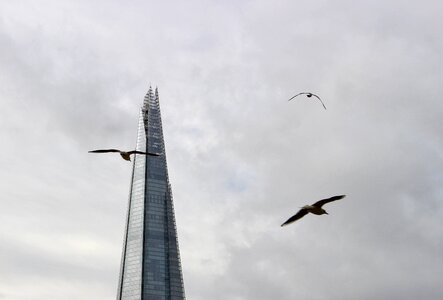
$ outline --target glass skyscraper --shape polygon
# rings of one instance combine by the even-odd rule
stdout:
[[[159,102],[158,90],[153,91],[150,87],[144,99],[139,120],[136,150],[162,154],[159,156],[135,155],[133,161],[133,169],[130,190],[128,211],[121,266],[117,300],[181,300],[185,299],[177,236],[172,195],[168,175]]]

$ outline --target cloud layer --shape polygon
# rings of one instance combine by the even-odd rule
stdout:
[[[443,223],[443,163],[442,40],[439,33],[443,25],[442,5],[437,1],[413,2],[297,1],[272,1],[178,2],[60,1],[0,1],[0,134],[3,145],[0,158],[0,299],[111,299],[116,293],[131,166],[117,157],[88,155],[87,150],[100,147],[132,148],[135,143],[139,107],[150,83],[159,88],[168,163],[174,197],[187,299],[241,300],[246,299],[440,299],[443,294]],[[300,222],[282,229],[279,225],[301,206],[337,194],[348,194],[344,200],[326,206],[330,216],[307,216]],[[329,110],[307,97],[286,101],[301,90],[319,93]]]

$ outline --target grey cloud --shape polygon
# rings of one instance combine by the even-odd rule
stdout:
[[[152,4],[136,1],[124,5],[116,1],[96,2],[45,1],[41,4],[0,3],[0,130],[2,145],[0,160],[0,235],[2,239],[0,250],[0,288],[5,299],[90,299],[108,299],[115,296],[131,165],[112,156],[92,156],[86,151],[101,146],[129,147],[134,146],[139,107],[150,82],[159,86],[167,155],[174,197],[186,292],[189,299],[394,299],[439,299],[443,292],[438,279],[442,277],[442,157],[441,48],[441,9],[438,1],[428,1],[424,4],[338,1],[330,3],[308,1],[275,3],[264,1],[216,4],[199,2]],[[347,198],[328,207],[329,216],[310,216],[283,230],[279,225],[300,206],[334,194],[348,194]],[[320,93],[329,110],[306,98],[285,101],[299,90]],[[39,286],[27,285],[22,279],[32,278]],[[65,248],[72,256],[59,256]]]

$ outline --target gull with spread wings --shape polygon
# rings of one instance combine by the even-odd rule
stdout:
[[[325,109],[326,111],[326,107],[325,105],[319,96],[316,95],[312,93],[308,92],[303,92],[301,93],[300,93],[292,97],[287,101],[289,101],[300,95],[305,95],[309,98],[313,97],[313,96],[319,100]]]
[[[87,152],[92,153],[104,153],[115,152],[119,153],[124,160],[131,161],[130,155],[135,154],[147,155],[154,156],[158,156],[161,154],[157,153],[152,153],[135,150],[129,151],[123,151],[116,149],[101,149],[99,150],[92,150]]]
[[[322,207],[323,205],[334,201],[339,200],[345,197],[345,195],[338,195],[340,196],[336,196],[329,198],[320,200],[315,203],[311,205],[306,205],[301,208],[298,212],[281,225],[281,226],[285,226],[290,224],[300,219],[309,213],[312,213],[316,215],[328,214]]]

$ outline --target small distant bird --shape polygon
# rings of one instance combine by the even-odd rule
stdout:
[[[315,203],[311,205],[306,205],[301,208],[297,213],[281,225],[282,226],[288,225],[300,219],[304,216],[309,213],[312,213],[317,215],[328,214],[322,207],[324,204],[338,200],[339,200],[345,197],[345,195],[338,195],[340,196],[336,196],[329,198],[320,200]]]
[[[311,98],[313,96],[319,100],[325,109],[326,111],[326,107],[324,103],[323,102],[320,97],[312,93],[307,92],[304,92],[300,93],[292,97],[287,101],[289,101],[296,97],[300,95],[305,95],[309,98]]]
[[[130,156],[130,155],[135,154],[148,155],[153,156],[157,156],[161,155],[158,153],[154,153],[144,152],[136,150],[130,151],[123,151],[116,149],[102,149],[100,150],[92,150],[87,152],[90,153],[104,153],[115,152],[119,153],[124,160],[131,161]]]

